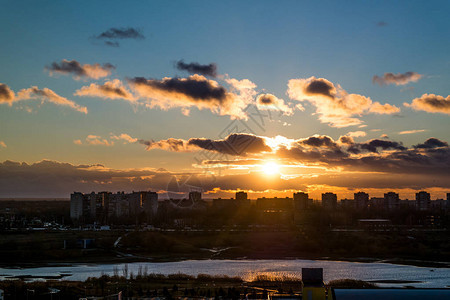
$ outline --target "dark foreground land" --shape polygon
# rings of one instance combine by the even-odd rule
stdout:
[[[277,230],[268,228],[248,231],[223,230],[185,231],[128,231],[122,230],[100,231],[38,231],[2,232],[0,240],[0,265],[5,266],[37,266],[53,263],[67,264],[80,262],[105,263],[140,261],[172,261],[190,259],[278,259],[291,258],[366,261],[384,260],[388,262],[439,267],[448,267],[450,263],[450,239],[447,231],[344,231],[322,230],[312,228]],[[90,239],[93,243],[82,249],[82,239]]]
[[[258,276],[252,281],[248,282],[239,277],[213,276],[201,274],[196,277],[183,274],[174,274],[166,276],[159,274],[148,274],[143,269],[138,275],[127,274],[127,270],[118,270],[119,275],[110,276],[104,275],[98,278],[90,278],[84,282],[62,281],[30,282],[18,281],[6,281],[0,282],[0,289],[4,290],[7,299],[78,299],[82,297],[100,297],[116,295],[113,299],[117,299],[117,294],[121,292],[124,299],[130,297],[134,299],[143,298],[178,299],[189,298],[200,299],[204,298],[227,299],[267,299],[268,293],[276,293],[298,295],[301,291],[301,280],[296,278]],[[354,280],[336,280],[328,283],[328,287],[355,288],[376,288],[375,284]]]

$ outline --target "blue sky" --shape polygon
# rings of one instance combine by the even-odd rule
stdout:
[[[33,164],[44,159],[73,165],[98,164],[116,170],[149,168],[154,169],[164,168],[172,172],[199,172],[193,164],[198,151],[167,151],[159,149],[148,151],[138,143],[122,143],[117,140],[113,146],[91,145],[85,139],[91,134],[111,141],[111,135],[128,134],[131,138],[158,141],[173,138],[186,140],[193,138],[220,139],[219,135],[232,121],[230,115],[219,115],[208,109],[199,110],[193,105],[188,116],[183,115],[181,107],[174,107],[167,110],[146,107],[152,97],[131,104],[127,101],[75,96],[75,91],[93,83],[100,84],[117,79],[134,93],[133,89],[126,85],[127,79],[138,77],[159,80],[165,77],[186,78],[189,74],[173,66],[179,60],[203,64],[216,63],[220,77],[212,79],[232,91],[225,78],[248,79],[256,85],[253,101],[258,94],[271,93],[295,110],[290,116],[272,112],[271,120],[253,134],[270,138],[279,135],[295,140],[317,135],[329,136],[336,141],[348,132],[363,131],[365,136],[354,136],[355,141],[360,143],[380,138],[401,142],[408,148],[432,137],[449,142],[449,113],[416,110],[402,105],[426,94],[435,94],[445,98],[449,95],[450,67],[450,22],[448,18],[450,3],[446,1],[233,1],[222,2],[216,1],[4,1],[0,14],[1,36],[0,53],[0,83],[5,84],[16,94],[21,90],[36,86],[40,89],[47,88],[87,109],[88,113],[84,114],[71,108],[38,100],[20,100],[11,105],[0,104],[0,140],[5,146],[0,148],[0,161],[8,160]],[[398,113],[352,115],[362,122],[357,126],[336,127],[320,120],[317,108],[312,102],[293,99],[287,94],[289,80],[313,77],[325,79],[349,93],[370,97],[372,102],[388,103],[400,109]],[[97,79],[87,78],[75,81],[71,74],[50,75],[45,66],[64,60],[75,60],[82,65],[110,63],[116,67],[108,76]],[[121,39],[119,48],[108,46],[95,37],[111,28],[136,28],[146,39]],[[381,86],[372,82],[373,76],[386,73],[403,74],[410,71],[420,74],[420,79],[401,85],[389,84]],[[438,189],[441,195],[446,186],[417,185],[417,181],[412,181],[408,192],[421,187]],[[304,112],[293,108],[299,102],[305,107]],[[227,170],[229,176],[244,172]],[[424,131],[408,134],[398,133],[412,130]],[[282,171],[287,162],[279,162]],[[246,172],[258,170],[252,165]],[[382,190],[382,186],[367,187]],[[333,168],[326,166],[326,173]]]

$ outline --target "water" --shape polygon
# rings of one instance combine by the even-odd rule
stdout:
[[[390,280],[421,281],[412,283],[401,283],[377,284],[384,287],[394,287],[411,286],[423,288],[442,288],[450,286],[450,268],[433,268],[399,265],[384,263],[364,263],[337,261],[309,260],[295,260],[190,260],[175,262],[156,263],[142,262],[128,264],[128,272],[137,275],[140,267],[148,273],[170,274],[181,273],[192,275],[204,274],[217,275],[239,276],[249,281],[257,275],[294,276],[301,277],[301,268],[308,267],[319,267],[324,269],[324,281],[327,282],[331,280],[349,278],[367,281],[380,280]],[[118,269],[121,276],[125,264],[103,264],[93,265],[79,264],[65,267],[45,267],[16,269],[0,268],[0,281],[10,276],[30,275],[37,276],[54,276],[63,273],[69,273],[73,275],[63,278],[67,280],[84,280],[90,277],[97,277],[103,274],[114,275],[114,269]]]

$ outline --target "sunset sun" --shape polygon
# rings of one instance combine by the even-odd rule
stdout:
[[[262,166],[262,171],[267,175],[274,175],[279,173],[279,165],[277,163],[273,162],[267,162],[266,164]]]

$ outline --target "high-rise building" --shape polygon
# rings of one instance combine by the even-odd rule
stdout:
[[[384,194],[384,203],[385,209],[390,210],[394,210],[399,208],[400,203],[399,194],[394,192],[389,192]]]
[[[74,192],[71,196],[70,205],[70,215],[71,219],[75,220],[79,220],[82,218],[83,214],[83,208],[84,196],[82,193],[78,192]]]
[[[354,193],[354,197],[355,205],[357,209],[366,209],[368,208],[369,200],[369,194],[364,192],[357,192],[359,193]]]
[[[158,206],[158,194],[154,192],[146,191],[142,192],[135,192],[127,194],[123,192],[112,193],[110,192],[105,192],[85,194],[77,192],[74,192],[71,196],[70,215],[73,220],[84,222],[97,222],[103,224],[108,223],[111,219],[125,217],[137,216],[140,212],[145,211],[149,216],[155,214],[156,214]]]
[[[309,201],[309,197],[308,193],[300,192],[298,192],[293,194],[294,206],[295,210],[302,210],[307,209],[309,205],[308,206]]]
[[[337,207],[337,195],[333,193],[329,192],[322,194],[322,206],[325,208],[333,209]]]
[[[236,192],[235,197],[236,200],[239,201],[247,201],[248,197],[247,193],[242,191],[238,191],[240,192]]]
[[[147,215],[148,216],[152,215],[156,215],[158,208],[158,195],[156,192],[144,191],[145,192],[140,192],[141,202],[144,210]]]
[[[421,191],[417,193],[416,194],[416,208],[419,210],[427,210],[430,208],[431,204],[431,202],[430,193],[429,193],[425,191]]]
[[[195,191],[191,191],[193,192],[189,192],[189,201],[193,203],[195,203],[201,201],[201,192]]]

